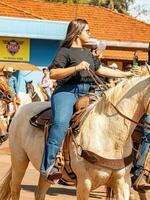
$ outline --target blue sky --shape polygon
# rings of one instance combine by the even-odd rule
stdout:
[[[138,12],[136,11],[135,7],[140,6],[140,8],[138,10],[141,8],[145,8],[148,12],[149,11],[149,13],[147,15],[147,16],[143,14],[143,15],[138,16],[137,19],[143,20],[144,21],[150,23],[150,4],[150,0],[135,0],[135,1],[134,5],[130,7],[130,14],[134,16],[136,16]]]

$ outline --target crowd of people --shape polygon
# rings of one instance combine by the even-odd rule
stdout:
[[[52,79],[50,79],[50,76],[48,68],[44,68],[42,69],[43,73],[43,76],[41,81],[39,85],[39,86],[46,94],[48,98],[48,102],[49,101],[51,100],[51,96],[54,91],[54,90],[56,86],[56,81]]]
[[[117,64],[113,63],[107,67],[101,63],[101,59],[104,49],[101,51],[100,45],[97,44],[95,48],[91,46],[90,50],[85,47],[85,43],[88,43],[90,37],[90,28],[87,21],[83,19],[75,19],[70,22],[68,28],[67,32],[66,37],[61,44],[53,61],[48,68],[43,68],[43,76],[40,84],[39,85],[46,93],[48,97],[48,101],[51,101],[52,117],[52,125],[49,132],[45,146],[43,157],[41,165],[41,173],[45,176],[47,180],[53,180],[62,178],[62,173],[59,168],[55,164],[55,159],[68,128],[70,120],[72,116],[74,106],[79,97],[84,96],[89,92],[93,84],[93,80],[88,72],[90,70],[94,71],[98,75],[101,80],[107,79],[107,83],[109,87],[113,87],[117,84],[122,80],[132,76],[136,73],[131,65],[127,71],[123,71],[119,70]],[[150,130],[144,128],[142,132],[142,139],[139,150],[140,151],[140,155],[135,165],[132,180],[134,184],[139,176],[144,170],[144,164],[148,154],[150,150]],[[13,75],[14,69],[10,67],[4,70],[4,74],[8,80],[8,83],[13,92],[15,93],[17,99],[18,88],[16,79]],[[143,189],[150,189],[150,186],[145,175],[144,175],[140,186],[140,183],[137,189],[138,189],[142,186]],[[150,122],[150,116],[147,112],[143,117],[144,121]],[[133,64],[134,65],[138,66],[137,54],[135,54],[136,59]]]

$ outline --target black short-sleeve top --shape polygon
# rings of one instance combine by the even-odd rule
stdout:
[[[100,61],[99,63],[96,59],[87,48],[75,48],[71,47],[69,48],[63,47],[61,48],[60,48],[55,57],[52,63],[49,67],[49,70],[56,68],[63,68],[72,67],[77,65],[84,61],[88,62],[90,65],[90,69],[93,69],[91,70],[96,71],[100,66]],[[69,83],[92,83],[93,81],[88,72],[86,71],[80,71],[62,80],[63,85],[64,84]]]

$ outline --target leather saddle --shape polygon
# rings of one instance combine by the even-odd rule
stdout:
[[[79,98],[77,101],[75,105],[75,111],[71,120],[70,125],[73,128],[77,127],[84,112],[88,106],[89,105],[96,101],[98,98],[97,96],[90,94]],[[51,108],[48,108],[46,109],[32,117],[30,120],[30,124],[36,127],[44,130],[45,125],[47,125],[49,129],[51,125]]]

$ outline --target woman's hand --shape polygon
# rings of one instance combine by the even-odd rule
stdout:
[[[130,71],[126,72],[124,72],[124,73],[126,77],[130,77],[135,76],[133,75],[135,74]]]
[[[131,69],[132,70],[130,71],[136,75],[142,75],[142,71],[141,67],[134,67]]]
[[[76,68],[76,72],[78,72],[84,70],[89,70],[90,64],[85,61],[83,61],[74,68]]]

